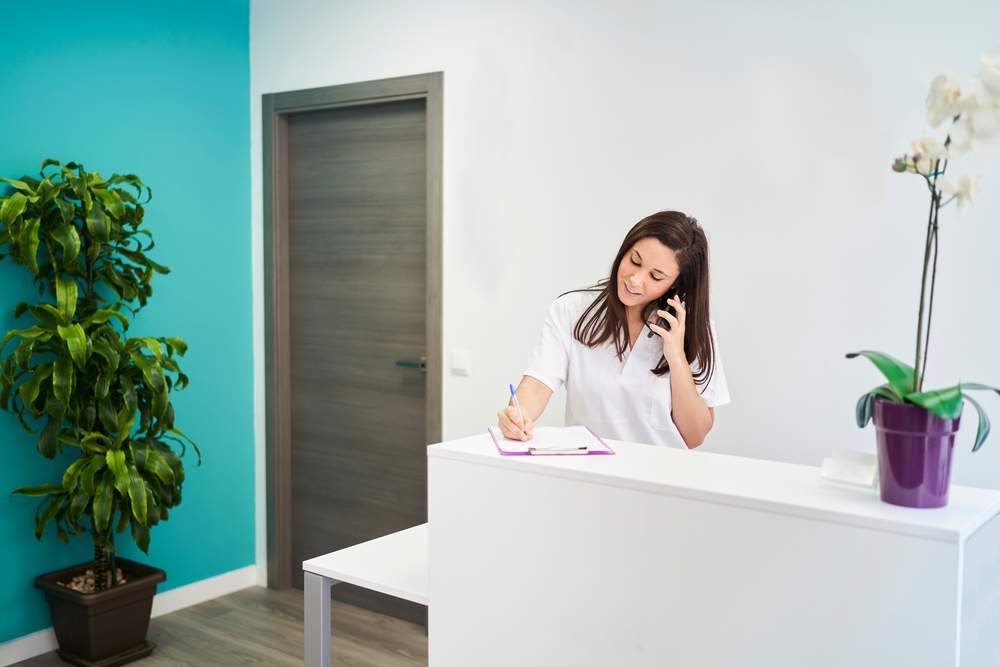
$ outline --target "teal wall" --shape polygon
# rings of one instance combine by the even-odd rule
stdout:
[[[61,1],[4,3],[0,47],[0,177],[36,174],[43,158],[82,162],[88,170],[138,174],[154,191],[145,220],[157,243],[150,258],[173,269],[171,274],[154,278],[154,296],[130,330],[145,335],[185,337],[191,347],[181,366],[191,378],[191,387],[175,396],[177,424],[203,448],[203,464],[188,456],[183,503],[171,513],[170,520],[154,528],[148,558],[123,533],[124,555],[166,569],[168,576],[161,592],[255,563],[249,96],[249,0],[84,3]],[[50,530],[39,543],[32,534],[36,500],[7,496],[15,487],[58,481],[66,460],[46,461],[35,449],[35,439],[20,428],[14,415],[0,414],[0,644],[51,625],[43,596],[31,583],[36,575],[83,562],[93,554],[89,537],[63,545]],[[11,313],[16,303],[36,297],[25,269],[7,260],[0,262],[0,333],[18,327]]]

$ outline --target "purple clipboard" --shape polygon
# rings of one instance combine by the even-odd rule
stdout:
[[[504,456],[516,456],[533,455],[529,449],[531,441],[525,442],[507,439],[494,427],[489,427],[488,431],[499,453]],[[588,427],[582,427],[591,436],[585,440],[586,451],[580,454],[587,455],[614,455],[615,453],[601,438]],[[555,451],[534,453],[534,455],[565,455],[565,451],[557,450]],[[580,455],[574,451],[572,455]]]

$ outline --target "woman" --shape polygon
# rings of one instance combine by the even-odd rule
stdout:
[[[729,394],[709,317],[709,272],[707,238],[695,219],[674,210],[654,214],[638,222],[625,237],[608,277],[593,287],[564,294],[552,303],[539,339],[517,391],[523,422],[512,404],[498,413],[499,426],[505,437],[525,441],[531,438],[532,427],[544,410],[554,390],[567,383],[566,425],[586,424],[601,437],[663,446],[697,448],[714,424],[714,407],[729,402]]]

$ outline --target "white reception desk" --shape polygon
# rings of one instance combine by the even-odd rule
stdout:
[[[487,434],[428,447],[429,539],[429,654],[431,667],[627,666],[786,667],[1000,666],[1000,520],[1000,492],[953,485],[949,507],[922,511],[891,506],[866,493],[822,485],[815,467],[609,441],[617,456],[555,457],[501,457]]]

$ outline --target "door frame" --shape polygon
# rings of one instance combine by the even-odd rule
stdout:
[[[443,72],[425,74],[271,94],[262,95],[263,165],[263,207],[266,457],[267,523],[267,587],[280,590],[291,587],[292,562],[291,469],[291,379],[288,202],[288,120],[292,113],[415,99],[426,99],[426,148],[427,152],[426,189],[426,413],[425,431],[427,444],[440,442],[442,429],[442,201]]]

